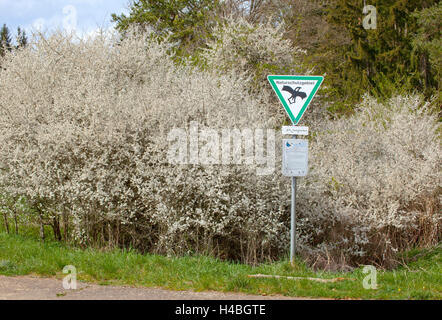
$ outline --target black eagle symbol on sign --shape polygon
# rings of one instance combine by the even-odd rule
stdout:
[[[288,102],[291,104],[296,102],[296,98],[299,96],[302,100],[303,99],[307,97],[307,95],[305,92],[299,91],[301,88],[302,87],[297,87],[294,89],[289,86],[283,86],[282,90],[285,91],[289,92],[291,95],[292,96],[288,98]]]

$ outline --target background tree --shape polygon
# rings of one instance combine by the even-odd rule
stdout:
[[[25,47],[27,46],[28,42],[27,36],[25,30],[22,30],[19,26],[17,29],[17,36],[16,40],[17,44],[16,48],[20,48]]]
[[[442,15],[442,1],[431,7],[415,13],[413,15],[417,20],[418,28],[412,44],[415,56],[414,62],[417,66],[420,72],[421,86],[425,88],[427,95],[436,94],[438,97],[438,102],[440,106],[441,104],[440,88],[442,69]]]
[[[128,16],[124,14],[118,15],[112,13],[112,20],[117,23],[117,30],[124,34],[130,26],[135,26],[140,27],[144,30],[149,29],[154,30],[157,35],[161,37],[170,35],[170,40],[177,43],[177,54],[191,54],[195,49],[204,45],[212,19],[214,19],[215,8],[219,5],[219,0],[135,0],[130,7],[130,12]]]
[[[368,90],[372,94],[384,98],[389,97],[398,90],[423,90],[423,86],[418,68],[412,63],[413,55],[413,38],[418,27],[414,12],[425,8],[439,2],[434,0],[395,0],[387,1],[375,0],[370,3],[377,8],[377,28],[366,30],[362,24],[363,15],[362,10],[366,2],[362,0],[336,0],[334,5],[329,10],[328,18],[330,22],[345,29],[351,39],[351,43],[344,48],[345,63],[343,65],[340,77],[344,79],[350,75],[346,83],[351,82],[357,85],[342,86],[339,95],[355,100]]]
[[[0,56],[4,56],[6,51],[11,51],[12,49],[12,43],[9,28],[8,28],[5,23],[2,28],[0,30]]]
[[[220,3],[218,9],[219,15],[224,18],[230,17],[234,17],[238,18],[240,17],[244,18],[249,22],[253,23],[262,22],[269,16],[269,10],[276,1],[270,0],[226,0],[221,2]]]

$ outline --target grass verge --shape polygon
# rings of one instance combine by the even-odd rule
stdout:
[[[149,254],[145,256],[134,251],[118,250],[105,251],[93,249],[82,250],[51,241],[44,243],[31,236],[20,236],[0,233],[0,274],[9,276],[33,274],[63,278],[62,268],[67,265],[74,265],[79,273],[76,279],[106,285],[127,285],[141,287],[160,287],[168,289],[202,291],[209,290],[267,295],[275,294],[304,297],[324,297],[342,299],[350,298],[373,299],[442,299],[442,246],[431,249],[410,251],[402,256],[404,263],[402,267],[391,271],[377,270],[377,289],[363,289],[363,279],[368,275],[363,273],[363,266],[348,273],[314,272],[299,260],[293,268],[287,260],[255,267],[227,262],[204,256],[170,257]],[[323,283],[306,280],[266,279],[248,278],[252,274],[264,274],[299,277],[336,278],[355,279],[329,283]]]

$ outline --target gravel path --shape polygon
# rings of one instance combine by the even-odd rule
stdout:
[[[77,282],[77,290],[64,290],[62,280],[51,278],[43,278],[28,276],[10,277],[0,276],[0,300],[305,300],[309,298],[288,297],[277,295],[269,296],[251,295],[236,293],[224,293],[211,291],[203,292],[181,291],[174,291],[156,288],[141,288],[122,286],[103,286],[95,284],[81,282]]]

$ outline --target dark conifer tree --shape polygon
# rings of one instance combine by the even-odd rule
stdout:
[[[329,21],[345,28],[351,38],[351,43],[345,50],[346,65],[343,65],[343,72],[350,74],[352,70],[359,74],[359,79],[350,79],[356,81],[361,92],[359,94],[368,90],[379,97],[388,97],[399,89],[408,90],[423,89],[418,69],[412,64],[413,38],[418,28],[416,19],[413,13],[435,4],[437,0],[392,0],[388,1],[376,0],[369,3],[376,8],[377,26],[373,29],[366,29],[363,22],[364,16],[362,9],[368,2],[361,0],[336,0],[335,6],[331,8],[329,15]]]
[[[7,24],[4,24],[0,31],[0,56],[4,56],[6,51],[11,51],[12,49],[12,43],[10,34],[9,29],[6,25]]]
[[[17,46],[15,47],[19,48],[26,47],[28,42],[27,36],[25,30],[23,30],[19,27],[18,26],[17,33]]]

